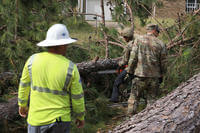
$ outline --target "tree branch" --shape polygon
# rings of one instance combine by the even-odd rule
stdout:
[[[131,21],[131,25],[134,29],[134,19],[132,9],[130,5],[128,4],[127,0],[125,0],[126,8],[127,6],[130,16]],[[134,33],[134,32],[133,31],[133,33]]]
[[[125,47],[125,46],[121,44],[116,42],[108,41],[109,44],[112,44],[120,47],[124,49]]]
[[[167,44],[168,47],[172,47],[176,44],[173,44],[176,40],[178,41],[180,41],[176,39],[180,38],[182,36],[189,26],[195,22],[199,21],[200,19],[198,19],[196,20],[191,22],[184,27],[181,31],[171,42]],[[170,46],[171,45],[173,46]]]
[[[189,41],[195,39],[193,37],[191,38],[187,38],[183,40],[178,40],[177,42],[173,42],[173,44],[171,45],[167,45],[167,49],[170,49],[178,45],[182,45],[181,44]],[[200,35],[198,35],[199,36],[200,38]],[[199,42],[198,40],[197,42]]]

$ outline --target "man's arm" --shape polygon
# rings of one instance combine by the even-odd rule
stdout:
[[[137,38],[134,42],[131,52],[129,61],[128,62],[128,66],[126,70],[127,70],[127,73],[132,74],[134,74],[135,69],[137,65],[138,57],[138,46],[137,42],[138,44],[138,40]]]
[[[72,80],[71,87],[71,97],[73,112],[74,112],[77,119],[76,121],[78,129],[79,128],[80,128],[84,126],[84,121],[85,111],[84,94],[81,82],[80,76],[76,65],[74,68]]]
[[[130,55],[132,47],[132,45],[133,41],[130,41],[125,48],[123,54],[124,52],[122,59],[119,63],[119,66],[127,65],[129,60]]]
[[[25,117],[27,116],[28,112],[28,108],[27,103],[28,105],[28,99],[30,90],[31,82],[28,70],[28,64],[29,60],[28,60],[25,65],[23,69],[22,76],[20,80],[20,82],[18,92],[18,98],[19,112],[20,116]]]

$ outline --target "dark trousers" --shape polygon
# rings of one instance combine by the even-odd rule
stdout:
[[[111,100],[116,101],[118,101],[119,93],[119,86],[125,82],[124,79],[127,73],[126,69],[125,71],[124,69],[117,77],[115,80],[113,87],[111,98]]]
[[[70,133],[70,122],[54,122],[54,123],[46,125],[40,126],[31,126],[29,123],[28,126],[28,133]]]

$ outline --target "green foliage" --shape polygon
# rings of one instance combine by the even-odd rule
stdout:
[[[66,23],[69,31],[72,32],[78,32],[82,31],[93,32],[94,29],[86,22],[82,16],[72,16],[64,20],[64,23]]]
[[[68,11],[76,6],[77,1],[69,0],[60,1],[48,0],[39,0],[35,1],[27,0],[22,0],[14,1],[8,0],[0,1],[0,24],[3,28],[0,31],[1,36],[0,39],[0,50],[2,51],[0,54],[0,72],[13,70],[17,74],[22,71],[23,66],[27,58],[34,53],[44,50],[35,46],[38,42],[45,39],[46,31],[52,24],[57,23],[63,23],[65,24],[69,22],[73,23],[76,20],[74,19],[70,22],[70,16],[68,16],[69,19],[66,19],[66,15]],[[77,27],[76,29],[87,26],[82,26],[86,23],[75,23],[72,28]],[[75,18],[78,20],[75,22],[80,22],[78,18]]]
[[[196,73],[200,72],[199,67],[200,62],[198,54],[200,51],[200,47],[196,48],[186,47],[182,51],[181,50],[182,54],[178,55],[175,57],[170,57],[169,60],[169,65],[167,74],[166,74],[163,86],[164,89],[170,91],[176,88],[181,82],[185,82],[187,80],[195,74],[198,74]]]
[[[86,88],[83,90],[85,90],[86,108],[86,121],[85,119],[86,124],[84,128],[82,129],[77,129],[75,123],[72,123],[72,132],[77,133],[90,133],[97,132],[98,128],[104,128],[106,124],[110,122],[112,117],[116,115],[120,112],[120,110],[115,108],[112,108],[108,106],[109,104],[107,99],[105,96],[98,92],[96,88]]]
[[[66,53],[66,57],[71,60],[75,63],[77,63],[89,60],[90,56],[88,50],[86,49],[81,48],[81,46],[73,44],[70,48],[69,46]]]
[[[200,72],[199,66],[200,64],[200,59],[199,55],[200,49],[200,41],[199,43],[200,29],[196,27],[200,27],[199,17],[197,16],[186,15],[186,16],[181,17],[181,20],[178,25],[168,29],[168,33],[170,33],[170,37],[174,37],[180,34],[177,34],[180,32],[179,27],[181,27],[181,32],[184,28],[183,36],[181,36],[174,41],[177,41],[186,39],[181,45],[177,45],[173,47],[169,50],[168,66],[168,70],[164,80],[164,83],[162,85],[162,89],[165,91],[170,91],[176,88],[182,82],[184,82],[194,75]]]
[[[146,21],[146,20],[150,14],[149,12],[151,12],[152,4],[155,3],[156,5],[160,5],[158,1],[157,3],[157,0],[134,0],[136,1],[131,0],[127,0],[128,5],[131,7],[133,15],[138,17],[140,20],[142,25],[144,25]],[[113,9],[112,15],[114,20],[125,25],[130,24],[129,20],[130,18],[130,13],[129,15],[128,9],[124,3],[124,0],[112,0],[115,6]]]

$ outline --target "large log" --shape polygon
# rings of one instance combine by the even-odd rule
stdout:
[[[6,119],[9,120],[13,120],[18,117],[18,110],[17,99],[16,97],[11,99],[7,102],[1,103],[0,106],[0,120]]]
[[[165,133],[169,132],[178,133],[199,133],[200,131],[200,73],[194,76],[186,82],[182,84],[176,89],[165,97],[162,98],[156,101],[153,105],[148,107],[141,112],[135,115],[129,120],[122,122],[120,125],[113,129],[112,133]]]
[[[118,65],[118,63],[121,59],[122,58],[106,59],[99,59],[97,58],[91,61],[79,63],[76,64],[79,70],[80,74],[80,75],[84,76],[89,74],[92,73],[102,70],[116,69]]]
[[[98,71],[103,70],[116,69],[118,67],[118,63],[121,59],[122,58],[106,59],[99,59],[97,56],[94,60],[85,62],[78,63],[76,64],[79,70],[80,74],[80,75],[85,76],[86,76],[91,73],[96,73]],[[3,72],[5,73],[0,73],[0,81],[7,81],[12,80],[12,78],[15,74],[11,72]],[[20,73],[19,75],[21,75]]]

